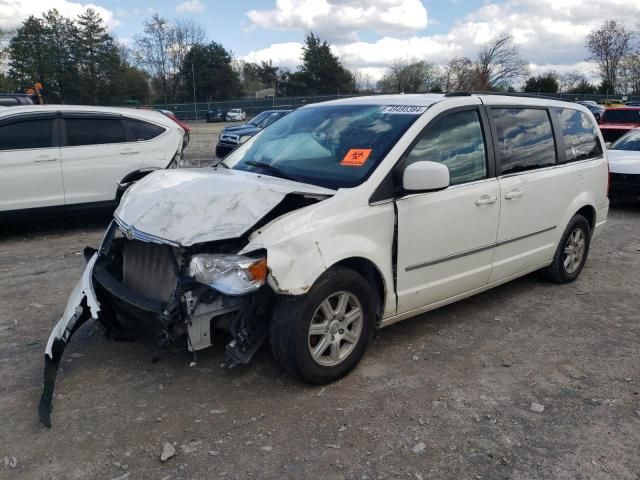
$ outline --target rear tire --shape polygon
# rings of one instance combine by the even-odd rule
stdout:
[[[587,259],[590,243],[591,235],[591,231],[589,223],[586,218],[581,215],[575,215],[570,221],[565,230],[561,238],[551,264],[540,271],[542,277],[548,280],[559,284],[570,283],[577,279],[581,272]]]
[[[272,312],[270,328],[270,344],[275,359],[279,366],[293,376],[306,382],[314,384],[327,384],[340,378],[352,370],[362,357],[374,330],[375,316],[374,304],[370,286],[364,278],[352,270],[341,267],[336,267],[324,273],[315,283],[307,294],[299,296],[279,296]]]

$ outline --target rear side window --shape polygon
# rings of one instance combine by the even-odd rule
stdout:
[[[577,110],[565,108],[567,109],[556,109],[564,141],[566,160],[568,162],[583,160],[601,156],[603,152],[597,132],[597,126],[591,116]]]
[[[65,121],[68,146],[94,145],[116,143],[122,143],[126,141],[126,135],[120,118],[90,118],[66,118]]]
[[[496,127],[499,149],[500,174],[513,173],[552,165],[556,163],[555,143],[550,119],[546,109],[518,108],[495,108],[490,110]]]
[[[141,141],[150,140],[164,133],[165,129],[157,125],[144,121],[136,119],[127,118],[127,123],[132,133],[133,137],[136,141]]]
[[[0,126],[0,150],[32,149],[39,148],[51,148],[53,145],[52,139],[53,125],[53,119],[33,119],[17,121]]]
[[[19,104],[19,102],[17,98],[11,97],[0,97],[0,106],[14,106]]]
[[[444,164],[449,168],[451,185],[484,179],[487,175],[485,143],[478,112],[474,110],[453,113],[437,120],[427,128],[406,158],[405,166],[417,161],[431,161]]]

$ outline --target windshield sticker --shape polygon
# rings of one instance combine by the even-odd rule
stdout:
[[[343,159],[340,164],[344,166],[359,167],[363,166],[370,155],[373,149],[350,149],[347,153]]]
[[[424,106],[399,105],[398,105],[390,105],[392,106],[387,106],[382,109],[382,114],[404,114],[419,115],[425,112],[428,107]]]

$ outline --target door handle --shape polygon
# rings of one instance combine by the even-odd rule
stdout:
[[[47,155],[43,155],[39,156],[34,159],[34,163],[43,163],[56,161],[57,159],[56,157],[52,157]]]
[[[119,153],[122,155],[132,155],[140,153],[138,152],[140,151],[130,150],[124,150]]]
[[[486,205],[494,204],[497,200],[497,196],[493,195],[489,196],[490,195],[484,195],[475,201],[475,204],[479,206]]]
[[[517,189],[507,192],[504,196],[504,198],[508,200],[512,199],[516,199],[522,197],[524,192],[521,190]]]

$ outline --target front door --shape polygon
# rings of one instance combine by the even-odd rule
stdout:
[[[0,122],[0,211],[59,206],[64,205],[64,194],[61,171],[60,152],[58,145],[58,132],[56,114],[52,113],[22,115],[5,119]]]
[[[498,182],[491,174],[485,131],[479,110],[474,107],[437,116],[427,127],[402,161],[404,166],[415,161],[432,161],[444,163],[450,170],[451,186],[441,191],[408,195],[396,201],[398,213],[397,277],[398,313],[405,313],[440,301],[485,285],[489,279],[498,226],[500,188]]]

